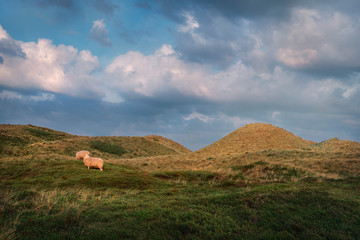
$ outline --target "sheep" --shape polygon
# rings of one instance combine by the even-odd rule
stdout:
[[[83,150],[76,153],[76,159],[79,160],[83,160],[83,159],[85,155],[89,155],[90,156],[91,155],[89,151]]]
[[[100,158],[96,158],[88,156],[90,155],[85,155],[83,161],[85,166],[86,166],[89,170],[91,166],[92,167],[99,168],[101,172],[102,170],[103,172],[103,167],[104,161]]]

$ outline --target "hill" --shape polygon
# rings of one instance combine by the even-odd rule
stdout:
[[[214,143],[196,152],[200,154],[207,154],[211,156],[241,154],[247,152],[256,152],[270,149],[277,150],[307,150],[311,149],[315,142],[307,141],[283,129],[270,124],[258,123],[246,125],[236,130]]]
[[[177,143],[160,136],[130,137],[91,137],[77,136],[45,128],[28,125],[0,125],[0,239],[360,239],[360,158],[359,143],[336,139],[315,143],[304,140],[280,128],[265,124],[250,124],[237,130],[213,144],[196,152],[191,152]],[[82,162],[75,160],[74,155],[78,149],[88,149],[96,156],[104,156],[105,164],[104,171],[86,168]]]
[[[236,130],[214,143],[200,150],[184,155],[178,156],[158,157],[135,159],[125,159],[117,161],[127,165],[131,165],[149,171],[167,170],[170,171],[209,171],[223,174],[225,176],[236,176],[243,181],[249,182],[256,181],[281,181],[285,179],[295,181],[308,178],[308,177],[337,179],[360,175],[360,143],[344,140],[332,139],[319,143],[305,140],[281,128],[269,124],[259,123],[246,125]]]
[[[96,156],[108,158],[128,158],[183,154],[192,152],[176,142],[160,136],[132,137],[94,137],[78,136],[46,128],[29,125],[0,125],[0,155],[8,156],[42,155],[57,154],[69,156],[74,156],[77,151],[85,149],[91,151]]]
[[[337,138],[331,138],[331,139],[324,141],[314,145],[313,147],[314,151],[327,152],[336,152],[349,153],[347,154],[360,152],[360,143],[354,141],[344,140],[340,140]]]

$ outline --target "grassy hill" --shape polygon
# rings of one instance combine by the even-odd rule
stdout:
[[[304,140],[285,130],[274,126],[270,124],[258,123],[250,124],[236,130],[214,143],[198,151],[198,153],[203,153],[209,155],[222,155],[239,154],[247,152],[255,152],[269,149],[278,150],[297,150],[310,149],[314,143],[314,142]]]
[[[96,137],[76,136],[46,128],[29,125],[0,125],[0,155],[7,156],[24,156],[32,154],[38,155],[59,154],[69,156],[75,156],[76,152],[83,149],[88,150],[95,156],[102,157],[106,159],[117,158],[129,158],[179,154],[192,152],[179,144],[160,136],[132,137]]]
[[[0,125],[0,239],[360,239],[360,143],[334,139],[319,143],[306,141],[282,129],[266,124],[252,124],[239,129],[206,148],[193,152],[170,140],[159,136],[133,137],[82,137],[30,125]],[[75,160],[75,152],[81,149],[91,150],[93,155],[103,157],[105,161],[104,172],[93,169],[88,170],[81,161]]]
[[[129,160],[125,159],[117,160],[117,162],[136,167],[149,171],[167,170],[170,171],[187,171],[191,170],[216,172],[228,176],[238,177],[236,181],[256,182],[259,181],[281,181],[285,179],[295,181],[310,178],[320,179],[324,178],[337,179],[358,176],[360,175],[360,143],[344,140],[332,139],[319,143],[305,140],[285,130],[269,124],[258,123],[256,124],[250,124],[238,129],[212,144],[195,152],[180,156],[162,156]]]

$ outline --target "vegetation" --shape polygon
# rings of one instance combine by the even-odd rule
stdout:
[[[56,132],[49,129],[36,127],[30,125],[29,127],[24,127],[23,130],[27,131],[32,135],[35,137],[39,138],[46,141],[52,141],[61,139],[65,137],[66,137],[66,135],[60,132]]]
[[[43,159],[42,160],[20,161],[2,162],[0,166],[1,185],[0,198],[0,218],[1,238],[6,239],[167,239],[288,239],[294,238],[313,239],[358,239],[360,226],[360,178],[317,182],[291,182],[264,184],[250,184],[243,186],[226,184],[228,180],[210,172],[167,172],[151,174],[124,166],[108,164],[106,170],[102,172],[86,169],[81,162],[60,159],[48,160]]]
[[[79,137],[31,126],[26,126],[35,131],[7,126],[0,133],[0,145],[3,150],[0,154],[0,239],[360,239],[360,155],[354,143],[343,142],[338,146],[336,141],[317,144],[319,151],[312,149],[272,149],[216,155],[213,151],[196,153],[123,159],[133,149],[130,145],[139,147],[138,154],[160,153],[160,147],[177,145],[157,136],[146,138],[99,138]],[[93,169],[88,170],[81,161],[76,160],[72,151],[88,149],[96,155],[110,157],[105,160],[104,171]],[[342,146],[348,146],[346,152],[339,152]],[[142,150],[143,145],[151,149]],[[331,152],[332,147],[337,151]]]
[[[95,141],[91,141],[90,144],[91,148],[99,150],[99,151],[109,153],[114,155],[121,156],[126,152],[121,146],[117,145],[102,141],[98,141],[99,140]]]
[[[25,156],[30,154],[39,155],[48,155],[53,153],[70,156],[74,156],[77,151],[85,149],[88,150],[95,150],[96,156],[108,159],[124,158],[147,157],[163,155],[174,155],[192,152],[179,144],[160,136],[134,137],[93,137],[77,136],[45,128],[28,125],[0,125],[0,156]]]

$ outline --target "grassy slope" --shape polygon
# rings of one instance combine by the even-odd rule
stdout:
[[[18,154],[4,155],[0,158],[0,239],[261,239],[290,239],[294,238],[307,239],[360,239],[360,156],[354,151],[348,154],[332,152],[307,150],[267,150],[227,156],[202,156],[194,162],[195,154],[135,159],[107,161],[103,172],[94,169],[88,170],[70,154],[56,148],[38,148],[34,133],[41,134],[41,144],[58,141],[58,145],[62,146],[61,142],[72,141],[74,136],[41,128],[49,134],[37,130],[31,135],[24,134],[23,129],[17,129],[6,135],[6,145],[2,149],[6,151],[17,149]],[[117,157],[113,154],[95,151],[99,155]],[[28,144],[35,144],[34,150],[29,148]],[[335,179],[331,179],[332,174],[336,174]],[[131,162],[137,167],[130,167]],[[93,141],[93,137],[86,140]]]
[[[348,180],[284,182],[241,184],[209,172],[159,172],[149,173],[125,166],[108,164],[105,171],[88,170],[79,162],[60,158],[58,159],[38,159],[1,162],[0,169],[1,182],[0,201],[0,225],[2,238],[37,239],[197,239],[290,239],[295,237],[306,239],[358,239],[360,224],[360,178],[352,178]]]
[[[83,149],[88,150],[94,155],[107,159],[118,158],[129,158],[151,156],[182,154],[192,152],[183,146],[165,138],[159,136],[139,137],[87,137],[71,135],[66,133],[60,132],[45,128],[28,125],[0,125],[0,156],[23,156],[31,154],[42,155],[55,153],[74,157],[76,152]]]

